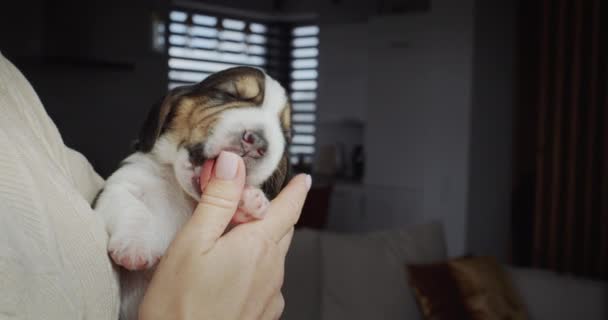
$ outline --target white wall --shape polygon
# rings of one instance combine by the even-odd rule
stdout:
[[[367,23],[347,23],[345,24],[330,24],[322,25],[320,35],[319,74],[323,75],[319,78],[318,103],[327,106],[319,110],[319,122],[326,123],[347,121],[364,122],[366,117],[368,82],[368,58],[369,28]]]
[[[427,109],[429,116],[428,129],[429,137],[424,169],[424,214],[426,219],[431,220],[437,219],[444,222],[450,255],[460,255],[466,252],[467,214],[467,200],[469,183],[470,113],[472,100],[474,4],[474,0],[458,1],[433,1],[431,22],[427,27],[431,29],[432,46],[430,53],[433,57],[431,76],[433,80],[430,88],[432,92],[429,96],[430,102]]]
[[[375,11],[376,1],[370,0],[355,0],[343,1],[321,0],[310,0],[306,1],[296,0],[286,0],[285,8],[288,12],[295,13],[302,13],[315,12],[320,14],[321,23],[326,24],[345,23],[357,21],[363,21],[367,19],[369,15]]]

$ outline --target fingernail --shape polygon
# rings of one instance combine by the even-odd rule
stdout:
[[[305,178],[305,183],[308,191],[309,190],[310,190],[312,182],[312,180],[311,176],[307,174]]]
[[[216,161],[215,166],[215,177],[225,180],[230,180],[235,179],[238,167],[239,156],[233,153],[222,151],[219,155]]]

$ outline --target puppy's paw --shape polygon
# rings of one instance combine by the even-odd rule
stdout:
[[[244,223],[252,221],[257,219],[252,217],[252,216],[241,209],[238,209],[231,221],[231,225],[233,226]]]
[[[108,248],[109,255],[115,263],[131,271],[142,270],[153,267],[160,259],[161,253],[153,249],[145,240],[134,235],[121,236],[119,232],[110,237]]]
[[[144,270],[153,266],[160,260],[160,257],[154,257],[151,261],[143,255],[131,254],[123,254],[112,251],[110,255],[112,259],[116,264],[121,266],[128,270],[133,271]]]
[[[243,192],[239,209],[240,215],[245,216],[249,216],[253,219],[261,219],[265,214],[269,206],[269,201],[266,197],[262,190],[255,188],[247,186]],[[238,211],[236,215],[239,215]]]

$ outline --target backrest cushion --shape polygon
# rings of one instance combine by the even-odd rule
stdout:
[[[509,267],[508,269],[515,286],[520,293],[528,311],[531,319],[578,319],[593,320],[608,319],[608,283],[561,274],[550,271],[536,269]]]
[[[288,320],[315,320],[320,319],[321,291],[320,238],[319,232],[311,229],[298,229],[295,233],[289,250],[286,258],[285,269],[285,277],[282,290],[285,300],[285,308],[281,319]]]
[[[446,249],[442,226],[436,222],[431,224],[405,227],[400,229],[356,235],[350,234],[326,233],[321,235],[322,293],[321,318],[326,320],[335,319],[415,319],[421,317],[412,292],[409,288],[403,270],[404,264],[415,263],[428,263],[446,259]]]

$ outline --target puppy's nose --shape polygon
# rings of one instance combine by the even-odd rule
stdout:
[[[260,157],[264,155],[268,146],[266,140],[261,132],[257,131],[244,131],[242,138],[242,145],[246,152],[252,156],[256,157]]]

